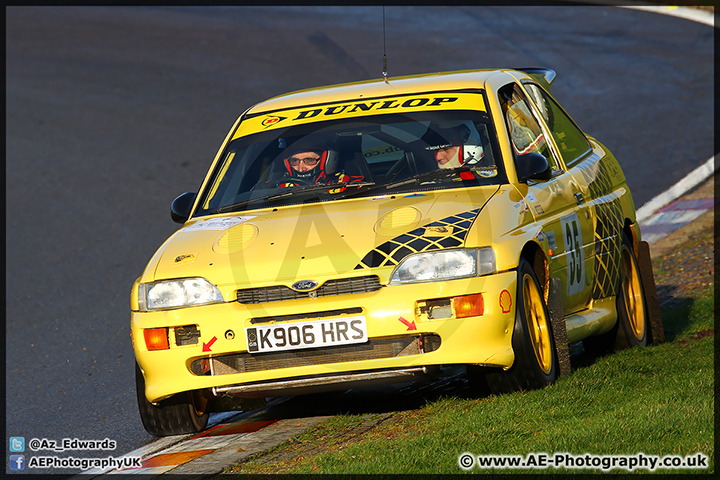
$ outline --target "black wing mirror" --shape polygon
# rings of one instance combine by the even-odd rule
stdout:
[[[552,171],[546,158],[541,154],[534,152],[516,156],[516,168],[519,181],[525,183],[529,180],[536,181],[544,181],[549,180],[552,176]]]
[[[191,209],[197,194],[192,192],[187,192],[182,194],[173,200],[170,211],[172,220],[177,223],[184,224],[189,217]]]

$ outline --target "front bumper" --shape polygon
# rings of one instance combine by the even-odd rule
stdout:
[[[284,385],[283,394],[296,390],[301,393],[303,385],[329,383],[340,378],[378,377],[396,381],[408,379],[428,365],[476,364],[508,368],[514,359],[511,343],[516,301],[516,272],[510,271],[487,276],[440,282],[384,287],[372,293],[351,294],[254,304],[242,304],[235,301],[219,304],[153,312],[132,312],[131,331],[136,359],[145,377],[146,396],[152,403],[183,391],[210,388],[217,394],[228,392],[249,396],[274,395],[262,385]],[[244,329],[253,326],[251,318],[292,316],[292,320],[270,321],[265,324],[312,320],[318,318],[318,312],[333,312],[333,319],[362,314],[366,319],[368,342],[364,344],[256,354],[249,353]],[[481,292],[484,306],[482,315],[455,319],[455,310],[444,306],[445,299]],[[145,343],[143,329],[168,327],[169,349],[149,351]]]

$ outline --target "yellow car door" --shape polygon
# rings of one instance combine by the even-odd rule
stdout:
[[[567,314],[586,308],[591,297],[594,260],[592,219],[582,201],[582,189],[576,178],[564,168],[554,150],[553,141],[537,119],[524,93],[518,85],[513,83],[507,85],[498,91],[514,153],[518,156],[533,152],[541,154],[547,158],[553,172],[552,177],[546,181],[527,181],[527,190],[523,185],[519,187],[526,203],[535,220],[542,228],[539,238],[547,241],[550,275],[561,279],[564,295],[564,309]]]
[[[588,271],[592,276],[593,282],[591,298],[596,299],[606,298],[615,295],[619,278],[619,254],[622,240],[623,218],[622,202],[632,203],[622,172],[615,158],[598,143],[588,138],[548,93],[536,84],[530,83],[524,85],[540,111],[546,112],[545,119],[558,151],[574,180],[577,190],[574,195],[582,214],[590,220],[591,227],[588,247],[592,247],[595,259],[593,269]]]

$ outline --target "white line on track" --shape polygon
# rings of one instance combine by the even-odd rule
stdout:
[[[715,27],[714,12],[701,9],[670,5],[648,5],[642,2],[637,2],[630,0],[575,0],[576,3],[582,3],[594,6],[610,6],[640,10],[682,18],[704,24],[710,26]]]
[[[651,6],[638,4],[634,6],[633,2],[625,2],[617,7],[634,9],[657,13],[664,14],[686,19],[711,26],[715,28],[714,13],[707,10],[675,6]]]
[[[698,167],[674,185],[664,192],[658,195],[646,203],[636,211],[636,218],[639,223],[643,223],[655,213],[659,209],[667,205],[692,189],[713,175],[716,170],[714,155],[702,165]]]

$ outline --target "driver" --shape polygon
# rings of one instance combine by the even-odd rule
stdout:
[[[258,184],[253,188],[290,187],[294,187],[302,185],[309,185],[327,183],[323,181],[326,177],[325,170],[327,163],[327,158],[328,152],[323,150],[317,149],[303,148],[283,152],[282,156],[278,158],[280,171],[279,176],[272,180],[267,180]]]
[[[433,132],[433,138],[425,150],[435,151],[435,159],[440,169],[448,169],[457,168],[466,165],[474,165],[480,163],[484,157],[484,153],[478,133],[473,136],[469,127],[463,123],[457,126],[446,128],[438,127]]]
[[[314,184],[329,184],[350,181],[360,181],[364,178],[361,176],[358,177],[345,175],[344,172],[336,172],[337,164],[337,152],[333,150],[328,150],[313,148],[303,148],[302,150],[296,151],[284,160],[285,171],[284,175],[280,180],[278,186],[285,187]]]

